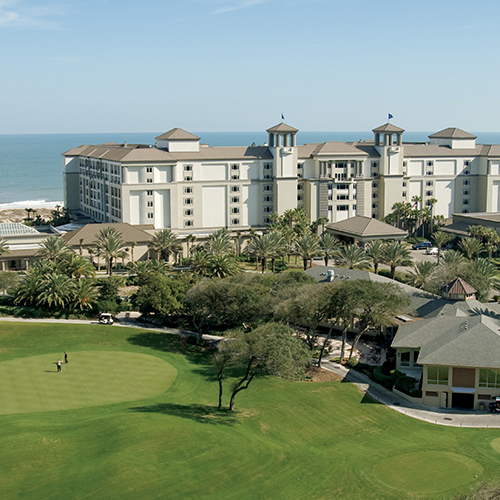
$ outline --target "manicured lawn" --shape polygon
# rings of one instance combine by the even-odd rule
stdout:
[[[374,403],[349,383],[291,383],[276,379],[258,380],[237,398],[237,413],[218,412],[214,406],[217,399],[217,386],[209,356],[196,348],[182,345],[176,337],[134,329],[101,326],[13,323],[0,321],[0,499],[169,499],[372,499],[441,498],[465,491],[476,481],[496,478],[500,464],[500,430],[447,428],[417,421]],[[53,362],[67,350],[70,362],[58,375]]]

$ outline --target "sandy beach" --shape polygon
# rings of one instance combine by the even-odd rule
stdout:
[[[0,223],[17,222],[22,223],[25,218],[27,217],[27,213],[25,209],[16,208],[12,209],[4,209],[0,210]],[[31,213],[31,218],[37,217],[35,215],[40,215],[44,219],[49,219],[52,217],[51,212],[55,209],[55,204],[54,207],[34,208],[32,210],[36,211],[36,214]]]

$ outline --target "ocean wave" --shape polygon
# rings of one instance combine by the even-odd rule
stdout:
[[[57,205],[63,206],[65,202],[59,201],[33,200],[25,200],[23,201],[14,202],[8,203],[0,203],[0,210],[18,209],[33,208],[38,209],[42,208],[53,209]]]

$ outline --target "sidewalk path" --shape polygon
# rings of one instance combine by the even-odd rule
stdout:
[[[474,410],[461,410],[451,409],[431,408],[411,402],[396,394],[386,389],[363,374],[354,370],[348,370],[343,366],[330,362],[323,362],[322,367],[339,375],[358,386],[361,390],[381,403],[394,410],[414,418],[435,424],[457,427],[482,428],[500,428],[500,414]]]

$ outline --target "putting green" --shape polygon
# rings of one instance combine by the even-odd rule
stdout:
[[[82,351],[69,353],[69,364],[63,364],[61,373],[57,373],[56,360],[62,357],[61,353],[37,356],[7,361],[0,363],[0,414],[6,414],[54,411],[104,405],[147,398],[161,393],[168,389],[175,379],[178,372],[173,366],[159,358],[149,355],[118,351]]]
[[[448,452],[432,451],[425,452],[423,451],[393,456],[378,463],[374,468],[374,475],[382,483],[388,487],[401,491],[414,494],[426,494],[442,492],[473,482],[475,475],[480,476],[483,472],[483,468],[479,463],[472,459],[463,455]]]
[[[495,451],[500,453],[500,438],[497,438],[491,441],[491,445],[492,447]]]

